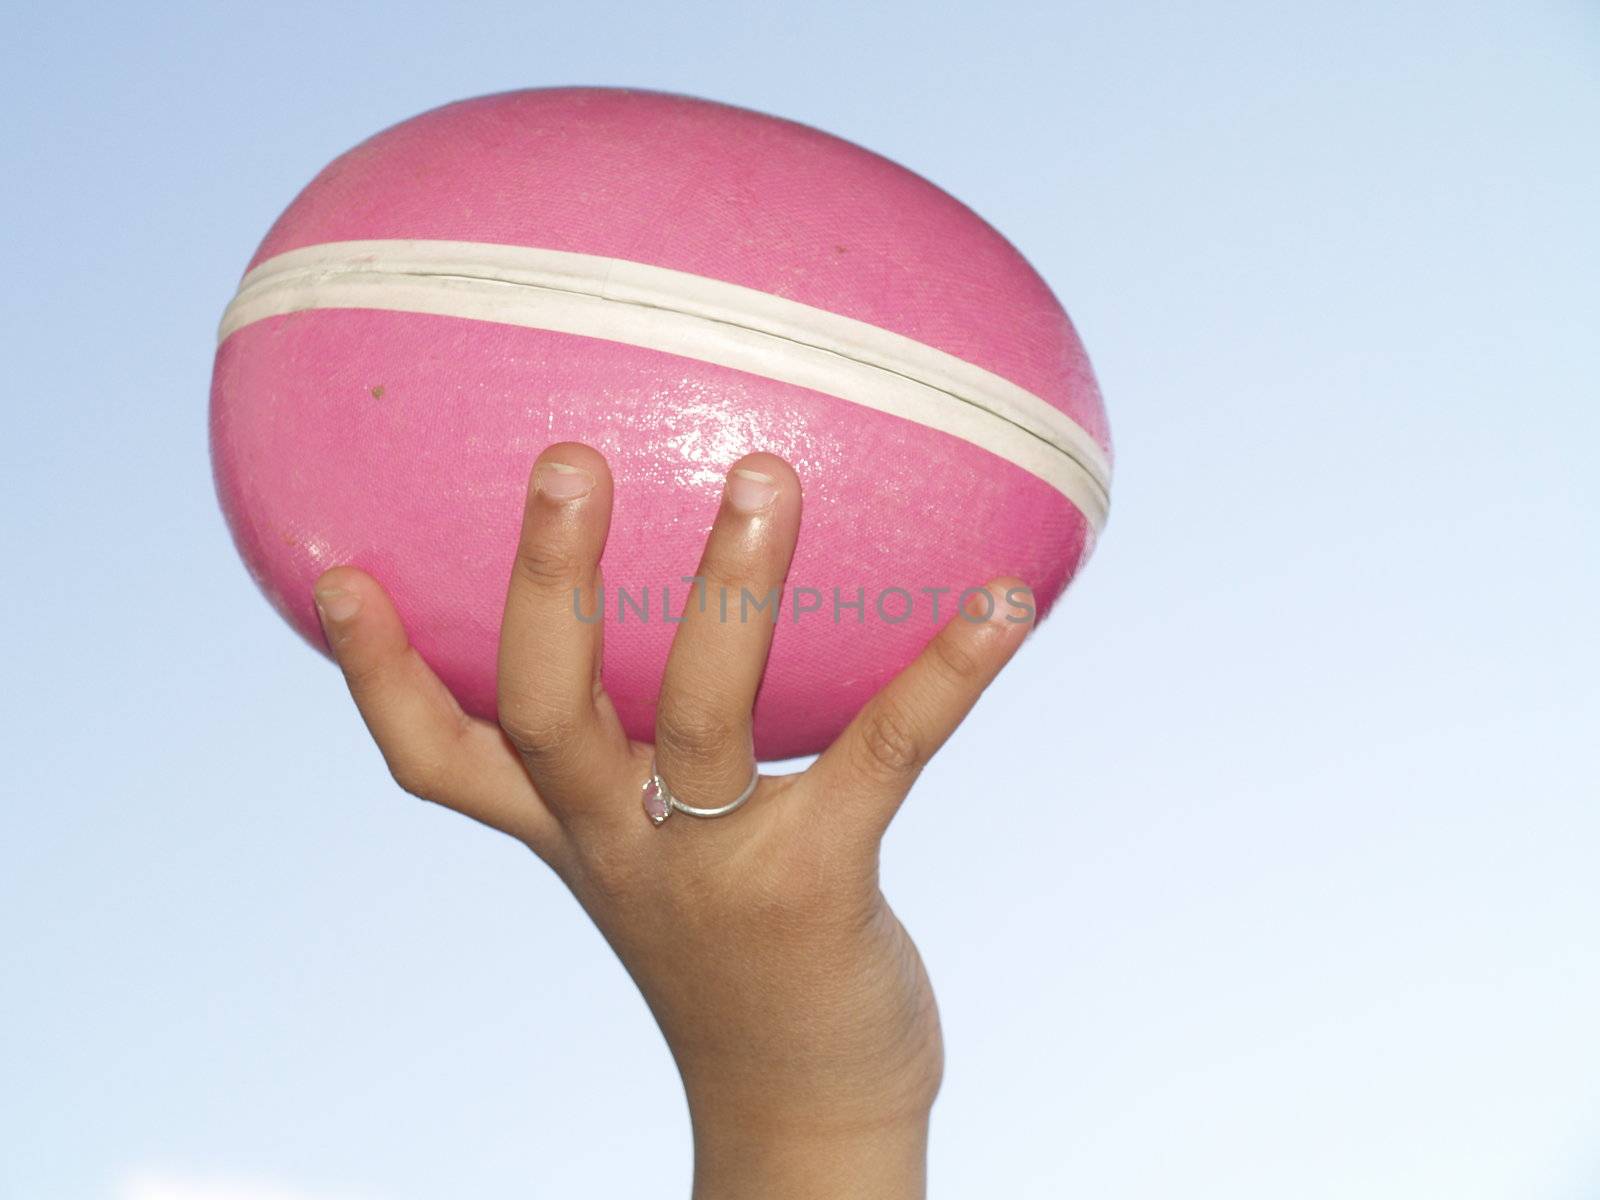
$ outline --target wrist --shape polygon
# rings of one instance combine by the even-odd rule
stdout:
[[[719,1105],[691,1109],[694,1143],[694,1200],[880,1200],[921,1200],[925,1196],[928,1109],[888,1114],[879,1122],[830,1122],[802,1112],[789,1119],[775,1112],[734,1114]]]

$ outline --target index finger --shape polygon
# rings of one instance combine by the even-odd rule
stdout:
[[[1001,578],[963,594],[962,608],[899,675],[865,705],[838,739],[807,771],[839,808],[838,818],[858,820],[868,830],[880,836],[927,762],[957,728],[988,685],[1019,648],[1033,624],[1034,606],[1031,592],[1019,579]]]

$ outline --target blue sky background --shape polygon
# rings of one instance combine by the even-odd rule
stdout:
[[[0,906],[0,1196],[16,1200],[398,1200],[687,1194],[688,1126],[666,1051],[620,967],[548,871],[509,841],[402,796],[388,780],[333,670],[280,624],[239,566],[213,500],[204,429],[213,329],[241,269],[274,215],[327,160],[375,130],[440,102],[517,86],[608,82],[686,91],[807,120],[904,162],[974,206],[1024,250],[1073,311],[1108,396],[1119,456],[1112,521],[1095,562],[919,787],[887,843],[884,886],[927,955],[944,1011],[950,1064],[935,1119],[932,1196],[1583,1200],[1600,1195],[1600,715],[1597,304],[1600,9],[1580,3],[773,5],[769,4],[21,5],[0,16],[5,476]]]

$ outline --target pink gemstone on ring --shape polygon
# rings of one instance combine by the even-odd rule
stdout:
[[[671,809],[666,796],[657,778],[653,774],[643,787],[642,799],[644,810],[652,822],[658,826],[664,822],[670,814]]]

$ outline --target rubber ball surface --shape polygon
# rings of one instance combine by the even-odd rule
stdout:
[[[1062,306],[1021,255],[982,219],[926,180],[871,152],[809,127],[712,102],[640,90],[564,88],[511,93],[452,104],[385,130],[331,163],[288,208],[264,239],[224,327],[214,366],[210,426],[216,489],[239,552],[266,597],[313,646],[324,648],[310,587],[324,569],[353,562],[390,591],[415,645],[471,712],[494,716],[497,633],[532,459],[554,440],[585,441],[609,458],[617,490],[605,557],[605,683],[632,737],[650,739],[661,670],[731,463],[748,451],[769,450],[795,465],[805,492],[803,523],[754,720],[758,755],[767,760],[817,752],[953,613],[959,592],[1005,572],[1029,580],[1042,616],[1088,557],[1103,510],[1111,445],[1101,401],[1083,349]]]

